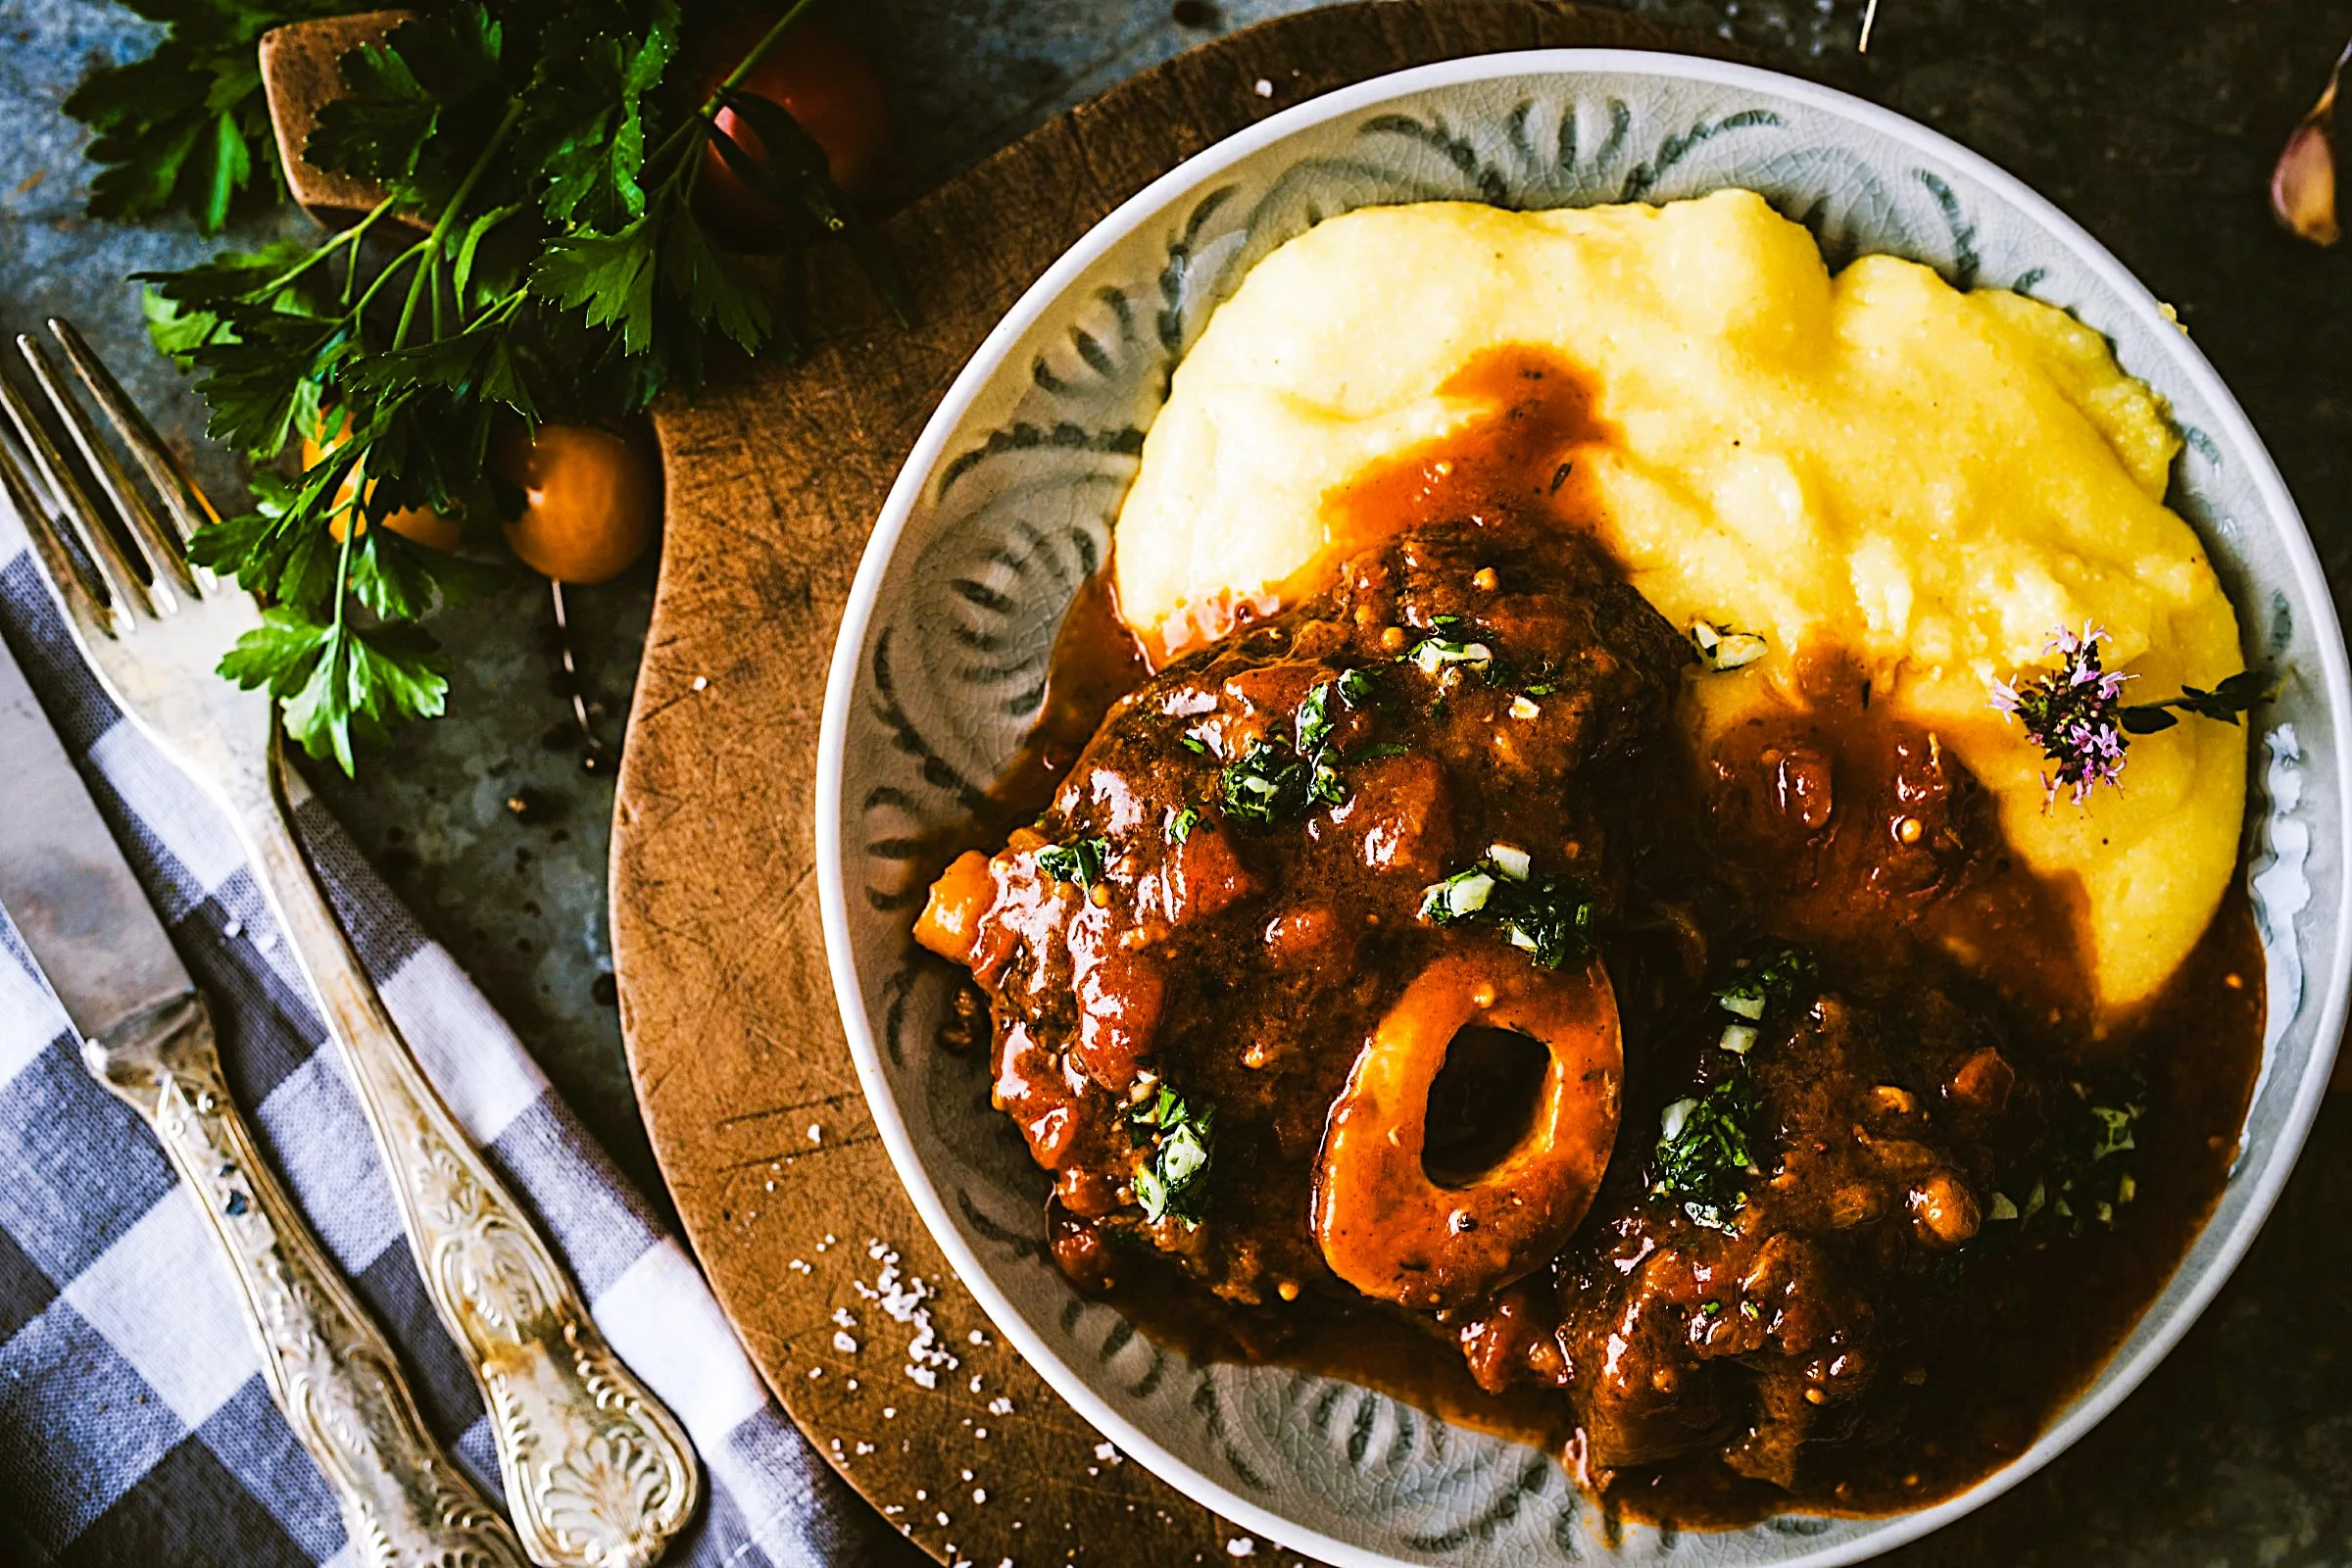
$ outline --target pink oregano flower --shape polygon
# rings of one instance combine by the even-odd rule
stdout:
[[[2081,806],[2098,783],[2118,788],[2130,742],[2125,726],[2121,693],[2132,675],[2102,669],[2099,644],[2109,640],[2102,629],[2087,622],[2080,633],[2061,628],[2044,650],[2061,658],[2060,668],[2021,686],[1997,679],[1990,682],[1990,707],[2017,718],[2056,768],[2043,773],[2046,810],[2061,787],[2071,788],[2074,803]]]
[[[2272,674],[2251,668],[2226,678],[2210,691],[2184,684],[2179,697],[2127,707],[2120,702],[2124,686],[2136,676],[2103,669],[2098,645],[2111,639],[2097,626],[2086,623],[2080,634],[2061,627],[2044,649],[2061,660],[2059,668],[2020,685],[1995,678],[1989,681],[1990,707],[2018,718],[2056,769],[2043,774],[2046,811],[2063,786],[2071,789],[2075,805],[2082,806],[2099,782],[2118,788],[2132,736],[2159,733],[2180,723],[2175,710],[2236,725],[2241,715],[2277,695]]]

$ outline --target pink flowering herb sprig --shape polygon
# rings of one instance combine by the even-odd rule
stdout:
[[[1991,707],[2017,717],[2056,769],[2043,775],[2046,795],[2053,802],[2060,787],[2071,788],[2076,805],[2081,805],[2100,782],[2118,788],[2130,741],[2122,720],[2121,691],[2133,676],[2102,668],[2099,645],[2108,638],[2099,628],[2086,624],[2081,634],[2062,627],[2045,650],[2062,658],[2060,669],[2021,685],[1995,679],[1991,686]]]
[[[2061,627],[2045,650],[2060,659],[2060,668],[2021,684],[1994,679],[1991,683],[1991,707],[2016,717],[2055,767],[2042,775],[2049,802],[2065,787],[2079,807],[2101,782],[2118,789],[2132,737],[2167,730],[2180,722],[2172,709],[2236,724],[2239,715],[2272,695],[2268,676],[2252,669],[2228,678],[2211,691],[2185,686],[2178,697],[2144,705],[2124,706],[2120,697],[2132,674],[2103,669],[2099,646],[2110,639],[2097,626],[2086,624],[2080,633]]]

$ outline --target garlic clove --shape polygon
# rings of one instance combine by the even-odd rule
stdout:
[[[2352,63],[2352,43],[2337,60],[2323,93],[2288,140],[2275,168],[2271,187],[2271,204],[2276,219],[2290,232],[2319,246],[2332,246],[2341,237],[2336,209],[2336,172],[2333,140],[2333,111],[2338,82],[2347,63]]]

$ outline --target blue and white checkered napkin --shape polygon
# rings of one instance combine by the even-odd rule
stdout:
[[[130,1565],[358,1563],[329,1494],[267,1396],[258,1357],[201,1217],[139,1120],[84,1073],[64,1011],[39,981],[13,926],[0,920],[0,1561]],[[394,1016],[459,1118],[543,1220],[613,1348],[681,1417],[708,1466],[708,1508],[668,1561],[702,1568],[898,1562],[906,1548],[840,1484],[765,1394],[693,1262],[594,1145],[448,953],[426,939],[314,799],[296,816],[332,901]],[[330,1250],[401,1350],[428,1422],[494,1498],[501,1497],[486,1419],[462,1358],[435,1319],[399,1228],[392,1195],[351,1086],[227,827],[97,691],[33,565],[16,519],[0,504],[0,626],[213,1007],[228,1079],[259,1137]]]

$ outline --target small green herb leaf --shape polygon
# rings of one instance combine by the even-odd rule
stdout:
[[[1309,756],[1325,744],[1336,721],[1331,710],[1337,683],[1326,682],[1313,687],[1299,705],[1295,715],[1295,751],[1301,757]]]
[[[2136,1199],[2137,1183],[2132,1156],[2137,1152],[2136,1128],[2145,1108],[2135,1095],[2112,1094],[2096,1099],[2084,1085],[2075,1084],[2075,1103],[2061,1114],[2048,1165],[2028,1196],[2018,1217],[2029,1225],[2079,1235],[2088,1224],[2113,1225],[2117,1210]]]
[[[1814,977],[1814,963],[1804,952],[1792,947],[1780,947],[1741,966],[1743,970],[1732,984],[1714,993],[1721,1008],[1752,1023],[1765,1017],[1768,1010],[1787,1005]]]
[[[1206,1179],[1214,1154],[1214,1106],[1206,1102],[1192,1102],[1163,1085],[1152,1096],[1129,1111],[1128,1122],[1149,1143],[1151,1152],[1146,1163],[1135,1172],[1132,1185],[1138,1201],[1150,1222],[1172,1216],[1189,1225],[1198,1224],[1203,1211]]]
[[[1470,639],[1474,629],[1465,618],[1453,615],[1439,615],[1432,618],[1431,634],[1414,643],[1399,656],[1399,662],[1412,663],[1426,675],[1436,677],[1449,667],[1460,666],[1476,671],[1486,671],[1494,662],[1494,652],[1488,644]]]
[[[1270,826],[1303,812],[1308,799],[1308,770],[1288,748],[1262,738],[1254,740],[1241,759],[1221,769],[1220,780],[1223,805],[1228,816],[1254,826]]]
[[[532,289],[564,308],[582,311],[584,324],[590,328],[618,326],[623,354],[639,355],[651,348],[655,327],[656,233],[650,220],[641,217],[613,235],[583,233],[554,240],[532,271]]]
[[[1531,863],[1510,846],[1495,846],[1505,854],[1499,858],[1493,854],[1426,889],[1418,911],[1421,918],[1438,927],[1471,922],[1491,924],[1541,967],[1553,968],[1590,951],[1594,906],[1574,883],[1564,878],[1530,879]]]
[[[1105,837],[1079,837],[1064,844],[1045,846],[1036,852],[1036,862],[1041,870],[1059,881],[1090,889],[1104,881],[1110,846]]]
[[[2121,708],[2119,721],[2126,733],[2139,735],[2156,733],[2174,727],[2179,722],[2171,709],[2236,725],[2241,714],[2276,696],[2277,685],[2267,671],[2247,670],[2227,678],[2210,691],[2183,685],[2180,696],[2161,702]]]
[[[1751,1151],[1752,1131],[1759,1111],[1754,1092],[1744,1075],[1721,1080],[1700,1096],[1677,1101],[1664,1107],[1652,1169],[1652,1195],[1678,1200],[1686,1214],[1698,1224],[1728,1231],[1735,1228],[1734,1216],[1746,1200],[1748,1181],[1757,1174]]]

